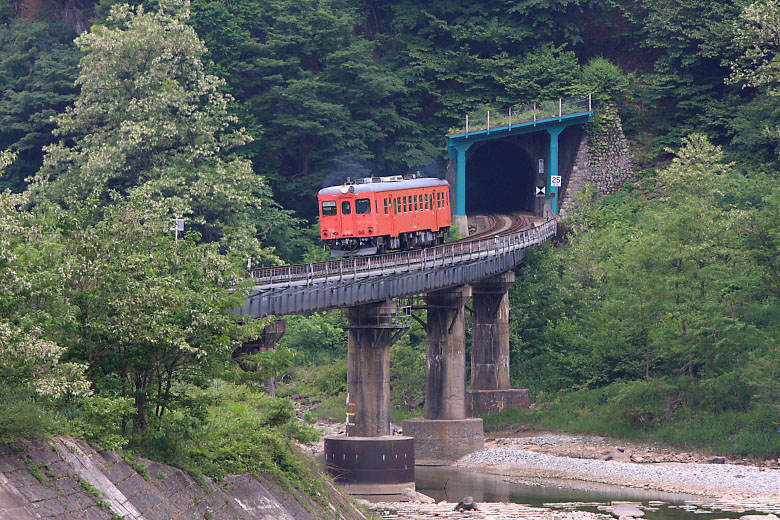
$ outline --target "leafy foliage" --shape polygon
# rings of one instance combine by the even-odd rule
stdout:
[[[39,168],[43,158],[42,148],[55,140],[51,133],[55,126],[50,119],[75,101],[78,91],[74,83],[77,73],[79,54],[72,42],[73,32],[64,24],[45,19],[30,21],[17,18],[10,8],[11,4],[7,4],[8,10],[0,9],[0,149],[11,149],[17,151],[20,157],[0,181],[0,189],[9,188],[19,193],[25,187],[25,179],[33,174]]]

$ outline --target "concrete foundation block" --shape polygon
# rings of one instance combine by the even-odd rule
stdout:
[[[504,389],[502,390],[467,390],[466,399],[467,415],[471,417],[495,413],[511,409],[528,409],[530,405],[530,394],[528,389]]]
[[[420,418],[414,418],[403,421],[403,431],[405,436],[414,437],[416,462],[417,465],[446,465],[456,461],[467,454],[483,450],[484,444],[483,423],[481,418],[454,419],[450,420],[431,420]]]
[[[352,494],[366,494],[377,495],[402,493],[405,488],[415,489],[415,443],[413,437],[395,435],[375,437],[326,436],[324,440],[325,462],[326,470],[331,474],[338,485]]]
[[[461,236],[465,237],[469,235],[468,228],[468,217],[465,215],[453,215],[452,220],[452,226]]]

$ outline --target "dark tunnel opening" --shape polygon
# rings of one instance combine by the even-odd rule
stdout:
[[[517,211],[534,212],[534,194],[535,176],[534,163],[524,150],[504,141],[489,142],[476,149],[466,161],[466,214],[506,213]]]

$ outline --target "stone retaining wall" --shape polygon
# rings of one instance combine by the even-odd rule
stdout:
[[[597,196],[610,195],[614,193],[634,174],[633,166],[619,115],[612,105],[604,105],[594,115],[594,120],[599,119],[600,130],[594,137],[588,136],[589,132],[583,132],[571,171],[564,179],[560,204],[560,214],[563,218],[576,207],[575,196],[588,182],[594,185]]]

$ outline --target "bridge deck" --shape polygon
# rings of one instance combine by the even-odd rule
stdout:
[[[258,318],[268,315],[283,315],[304,313],[381,301],[463,285],[510,270],[523,261],[525,249],[543,243],[554,236],[557,230],[556,221],[548,221],[532,229],[471,241],[454,243],[408,252],[298,265],[273,267],[253,270],[251,275],[255,281],[255,292],[248,297],[240,314]]]

